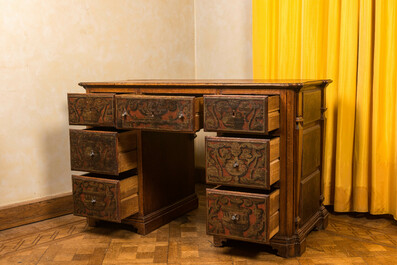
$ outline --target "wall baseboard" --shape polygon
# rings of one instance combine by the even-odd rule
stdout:
[[[73,211],[73,199],[71,193],[59,194],[61,195],[51,196],[47,197],[36,200],[19,203],[2,207],[0,207],[0,231],[6,229],[15,227],[60,216],[72,213]]]

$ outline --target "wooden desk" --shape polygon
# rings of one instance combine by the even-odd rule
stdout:
[[[208,183],[219,184],[216,188],[207,189],[207,233],[213,235],[215,245],[219,246],[229,238],[272,245],[282,257],[290,257],[300,255],[305,251],[307,234],[314,228],[323,229],[327,224],[328,213],[322,204],[321,176],[324,132],[325,88],[331,81],[327,80],[133,80],[113,82],[88,82],[80,83],[86,90],[86,94],[68,94],[70,124],[91,126],[86,130],[70,130],[72,169],[90,172],[87,176],[73,176],[74,209],[76,215],[87,216],[91,224],[100,219],[129,224],[137,228],[139,234],[146,234],[177,217],[197,207],[197,198],[194,192],[194,133],[203,127],[207,131],[217,132],[217,137],[206,137],[206,178]]]

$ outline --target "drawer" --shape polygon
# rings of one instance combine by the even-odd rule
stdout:
[[[138,194],[138,179],[137,175],[127,177],[120,180],[116,179],[110,179],[102,178],[101,175],[93,174],[89,174],[81,176],[72,175],[73,192],[74,212],[75,215],[95,218],[110,221],[119,222],[123,219],[138,212],[139,211]]]
[[[113,175],[117,175],[122,172],[133,169],[137,167],[137,141],[136,132],[132,131],[119,132],[111,131],[98,131],[90,129],[80,130],[70,129],[70,141],[71,163],[72,170],[89,172]]]
[[[222,132],[256,133],[259,134],[268,134],[268,132],[279,128],[279,121],[280,117],[279,110],[279,96],[253,96],[231,95],[209,95],[204,97],[204,127],[205,131]]]
[[[279,137],[271,139],[252,139],[242,138],[220,137],[206,137],[206,179],[207,183],[235,186],[263,189],[270,189],[271,185],[280,179],[280,173],[279,146],[280,144]]]
[[[72,125],[104,126],[111,127],[115,125],[114,118],[115,113],[114,108],[114,94],[74,94],[70,93],[68,96],[68,102],[69,124]]]
[[[139,129],[155,131],[189,132],[191,133],[199,130],[202,126],[202,98],[198,98],[191,96],[171,96],[125,95],[116,95],[116,115],[117,127],[121,129]]]
[[[279,231],[279,190],[276,190],[269,194],[255,193],[244,191],[237,191],[223,186],[219,186],[213,189],[207,189],[207,234],[211,235],[215,235],[227,238],[263,243],[268,243],[271,238]]]

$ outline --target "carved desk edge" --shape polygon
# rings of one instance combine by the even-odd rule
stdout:
[[[159,79],[155,80],[151,79],[143,80],[131,80],[107,82],[80,82],[79,85],[85,88],[88,93],[93,92],[130,92],[134,91],[139,94],[141,89],[163,88],[180,90],[181,89],[193,89],[191,90],[201,89],[201,94],[217,94],[221,93],[223,89],[234,88],[240,89],[243,88],[247,88],[251,89],[265,87],[268,89],[290,89],[298,92],[314,86],[324,87],[333,82],[331,79],[316,80],[310,79],[276,79],[272,80],[262,79],[195,79],[191,80],[185,79]],[[171,93],[173,92],[164,91],[164,93]],[[132,91],[128,91],[128,89],[132,89]],[[193,93],[196,91],[190,91]]]

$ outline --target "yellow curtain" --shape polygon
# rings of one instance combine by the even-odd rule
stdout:
[[[300,78],[304,79],[329,78],[334,81],[327,89],[326,135],[323,168],[325,204],[333,204],[336,211],[345,212],[349,211],[368,212],[375,214],[392,214],[397,220],[397,92],[397,37],[397,0],[253,0],[253,68],[254,78],[272,79],[277,78]]]

